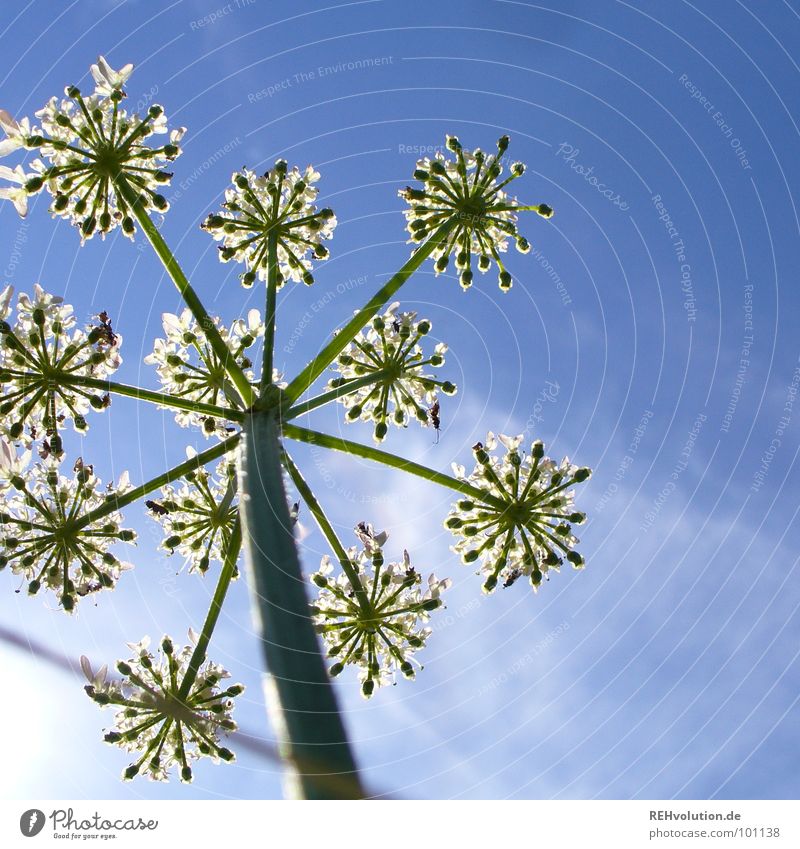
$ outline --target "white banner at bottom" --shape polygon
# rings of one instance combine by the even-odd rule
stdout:
[[[11,847],[93,842],[116,846],[180,847],[223,845],[235,847],[310,847],[323,844],[326,849],[357,849],[364,845],[381,849],[406,849],[414,845],[486,845],[582,847],[625,849],[695,847],[759,847],[781,849],[800,847],[800,804],[795,801],[387,801],[358,802],[200,801],[43,801],[0,802],[0,847]]]

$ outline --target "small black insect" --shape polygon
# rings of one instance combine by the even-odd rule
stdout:
[[[145,503],[146,507],[150,510],[156,515],[161,516],[169,514],[169,510],[163,505],[153,500],[146,500]]]
[[[102,588],[102,584],[95,582],[89,582],[78,587],[76,591],[79,596],[84,597],[92,593],[99,592]]]
[[[116,345],[118,338],[116,334],[114,333],[110,319],[106,311],[103,311],[96,316],[100,322],[99,328],[102,332],[102,338],[105,343],[112,347]]]
[[[439,439],[439,435],[441,423],[440,416],[440,406],[437,399],[429,409],[428,412],[429,419],[436,432],[436,442],[438,445]]]
[[[506,588],[512,586],[519,578],[522,574],[520,570],[514,569],[508,576],[503,585]]]

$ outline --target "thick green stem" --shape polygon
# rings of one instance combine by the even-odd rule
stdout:
[[[272,383],[273,375],[274,349],[277,287],[278,277],[277,232],[273,230],[267,236],[267,254],[268,272],[265,317],[265,330],[263,354],[263,362],[260,388],[262,396]]]
[[[207,648],[215,627],[231,581],[235,572],[236,564],[241,547],[242,535],[240,519],[236,519],[225,552],[222,570],[202,629],[179,690],[179,698],[183,699],[187,697],[196,678],[199,669],[205,659]]]
[[[129,206],[179,292],[201,328],[209,344],[226,370],[246,406],[251,406],[255,400],[255,393],[246,376],[234,358],[209,315],[162,236],[150,218],[136,191],[130,185],[123,176],[114,179],[115,188]]]
[[[278,423],[269,411],[253,411],[246,417],[244,449],[240,456],[239,487],[245,554],[254,600],[254,614],[262,639],[269,676],[267,680],[267,701],[283,755],[296,767],[294,792],[306,798],[361,798],[363,793],[332,686],[327,673],[310,613],[305,579],[301,569],[283,484]]]
[[[288,438],[358,456],[410,473],[470,497],[480,502],[486,502],[502,508],[506,506],[505,502],[494,496],[452,476],[434,470],[410,460],[389,453],[376,448],[287,423],[283,427],[283,433]]]
[[[145,495],[171,482],[176,480],[233,450],[240,440],[240,433],[235,435],[202,452],[139,486],[120,494],[112,494],[106,498],[106,503],[84,515],[76,524],[79,528],[84,527],[134,502]]]
[[[371,615],[371,610],[368,599],[359,575],[321,506],[296,465],[285,450],[282,453],[282,461],[293,482],[326,539],[355,591],[361,607],[367,615]]]
[[[137,399],[177,409],[195,412],[233,421],[242,421],[244,417],[243,411],[231,408],[223,407],[182,398],[168,394],[106,380],[75,375],[60,374],[58,378],[59,383],[97,389],[103,391]],[[31,374],[31,379],[38,376]]]
[[[291,407],[282,414],[283,419],[287,421],[309,412],[338,398],[354,392],[358,389],[382,381],[388,374],[397,374],[393,370],[388,368],[374,371],[367,375],[353,379],[333,389]]]
[[[413,253],[409,259],[366,304],[354,317],[347,322],[314,359],[291,382],[285,391],[286,395],[290,402],[297,400],[311,385],[335,358],[352,340],[370,319],[389,301],[409,278],[445,239],[458,221],[453,219],[443,224]]]

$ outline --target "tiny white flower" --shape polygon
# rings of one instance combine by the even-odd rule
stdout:
[[[0,127],[8,137],[0,142],[0,157],[5,156],[14,151],[25,147],[26,143],[26,139],[30,136],[32,132],[29,120],[24,117],[21,122],[17,122],[6,110],[0,108]]]
[[[27,214],[28,192],[26,186],[28,182],[34,175],[25,174],[21,165],[17,165],[14,169],[0,165],[0,179],[7,180],[15,185],[8,187],[0,187],[0,199],[4,199],[11,200],[18,214],[24,218]]]
[[[31,458],[31,452],[29,449],[19,453],[13,445],[4,438],[0,436],[0,493],[11,485],[12,478],[23,475],[29,466]]]
[[[123,68],[118,71],[114,71],[108,64],[102,55],[98,57],[97,63],[90,66],[91,73],[97,85],[95,93],[106,96],[110,96],[114,90],[118,90],[122,88],[134,69],[133,64],[126,64]]]
[[[4,321],[10,313],[12,308],[11,303],[14,291],[13,286],[7,285],[0,293],[0,321]]]

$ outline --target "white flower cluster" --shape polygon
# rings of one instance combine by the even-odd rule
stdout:
[[[442,605],[440,594],[450,586],[450,579],[439,580],[432,574],[424,585],[421,575],[411,566],[408,552],[404,550],[402,562],[386,563],[382,551],[388,535],[384,532],[376,534],[370,525],[362,523],[355,530],[364,548],[353,547],[346,551],[353,580],[344,572],[334,576],[330,558],[326,555],[312,580],[320,591],[311,609],[330,658],[337,659],[330,669],[331,676],[339,675],[347,664],[358,665],[363,696],[369,699],[376,687],[392,683],[398,670],[406,677],[412,678],[416,675],[411,660],[415,652],[423,648],[430,633],[427,623],[431,612]]]
[[[187,400],[243,409],[243,401],[228,376],[225,366],[211,346],[188,308],[179,315],[163,313],[162,323],[166,336],[155,340],[153,353],[145,357],[144,363],[155,365],[165,393]],[[249,381],[253,381],[252,361],[246,353],[265,332],[265,326],[258,309],[250,309],[246,320],[238,319],[227,329],[217,317],[212,320],[231,353],[232,358],[242,369]],[[193,411],[178,410],[175,414],[176,422],[183,427],[199,426],[207,437],[215,433],[221,438],[229,437],[233,422]]]
[[[427,367],[437,368],[443,366],[446,343],[437,343],[432,354],[427,358],[418,342],[431,331],[431,323],[426,319],[417,321],[415,312],[398,312],[399,302],[394,302],[382,316],[375,317],[369,325],[357,335],[338,357],[333,366],[341,375],[329,382],[328,387],[342,392],[338,399],[347,409],[346,421],[375,421],[374,438],[377,443],[386,437],[389,422],[399,427],[406,426],[409,418],[415,418],[424,424],[432,423],[438,429],[437,389],[448,395],[456,394],[456,386],[450,382],[437,380],[423,370]]]
[[[18,295],[16,320],[13,326],[6,321],[10,311],[11,286],[0,293],[0,433],[29,445],[34,439],[42,439],[42,453],[60,455],[63,449],[58,427],[68,418],[77,432],[85,432],[87,428],[86,414],[90,409],[103,410],[111,403],[107,394],[82,387],[71,382],[82,378],[105,379],[118,368],[122,361],[120,350],[122,337],[114,331],[106,312],[97,316],[97,324],[78,329],[72,307],[35,284],[33,296],[22,293]]]
[[[317,210],[314,202],[319,191],[314,184],[321,175],[310,165],[303,172],[296,166],[289,170],[285,160],[278,160],[273,168],[260,177],[246,168],[232,175],[232,187],[226,191],[222,212],[207,216],[203,226],[218,241],[223,242],[218,252],[222,262],[234,260],[245,264],[246,270],[241,276],[242,285],[251,287],[256,279],[268,280],[268,243],[271,235],[277,239],[278,286],[288,279],[309,284],[313,283],[312,260],[326,259],[330,254],[322,242],[332,237],[337,221],[332,210],[325,208]]]
[[[529,253],[530,243],[517,231],[517,211],[533,210],[543,217],[550,218],[554,212],[548,205],[524,206],[504,191],[504,187],[524,173],[525,167],[521,162],[512,163],[508,177],[500,181],[503,168],[501,161],[510,141],[506,135],[498,140],[496,155],[489,155],[480,149],[465,152],[456,136],[446,136],[446,147],[456,158],[449,158],[439,150],[433,159],[427,157],[418,161],[413,177],[423,182],[424,189],[404,188],[398,194],[410,204],[405,213],[410,242],[419,243],[431,236],[443,225],[450,223],[451,228],[442,242],[432,253],[437,275],[445,271],[453,253],[461,286],[467,290],[473,283],[472,257],[476,255],[479,272],[486,273],[494,260],[499,270],[499,287],[506,292],[512,285],[512,276],[504,267],[500,254],[506,251],[509,238],[513,238],[520,253]]]
[[[230,762],[235,759],[233,752],[220,744],[220,733],[228,734],[237,728],[232,718],[233,699],[245,690],[238,684],[222,689],[219,684],[230,675],[219,665],[206,660],[195,670],[196,675],[187,679],[195,646],[188,646],[176,652],[171,639],[167,635],[161,641],[159,656],[154,656],[149,650],[150,639],[146,637],[138,643],[128,644],[132,652],[131,659],[117,662],[117,670],[123,676],[121,681],[110,680],[105,666],[95,673],[86,657],[81,658],[82,669],[89,682],[84,691],[101,707],[109,706],[116,709],[113,729],[105,734],[104,740],[138,756],[122,775],[128,781],[141,772],[153,780],[167,781],[172,767],[179,768],[181,781],[190,782],[193,776],[190,763],[203,757]],[[195,643],[196,635],[190,630],[190,640]]]
[[[558,571],[564,554],[575,569],[584,568],[584,559],[573,547],[578,543],[570,525],[585,522],[585,515],[574,510],[574,493],[571,487],[588,479],[592,472],[587,468],[579,468],[565,459],[559,464],[544,456],[544,445],[539,441],[534,442],[528,455],[519,451],[524,437],[497,436],[506,451],[502,457],[492,454],[498,443],[490,432],[485,443],[477,443],[473,449],[477,463],[473,472],[467,477],[464,467],[454,464],[454,474],[482,492],[480,498],[463,497],[453,506],[444,526],[459,538],[453,549],[466,565],[481,560],[480,571],[486,576],[483,586],[484,592],[492,592],[501,578],[507,587],[523,576],[529,576],[532,585],[536,590],[550,570]]]
[[[236,474],[234,464],[228,459],[223,459],[218,465],[214,476],[205,467],[187,475],[178,487],[168,485],[162,488],[161,500],[147,500],[146,504],[152,517],[162,525],[165,536],[161,546],[171,552],[177,550],[189,566],[189,571],[197,571],[205,575],[212,560],[222,561],[238,514],[238,501],[236,497]]]
[[[43,588],[54,593],[64,611],[72,613],[79,598],[106,589],[113,589],[122,572],[131,568],[131,564],[119,560],[110,549],[116,542],[134,543],[136,532],[122,528],[122,515],[113,508],[114,498],[129,488],[127,472],[122,475],[116,487],[103,490],[91,466],[78,459],[74,466],[72,479],[60,474],[54,461],[37,464],[23,475],[8,466],[0,471],[6,493],[0,520],[0,570],[10,564],[12,572],[28,580],[28,595],[35,595]],[[87,521],[88,513],[103,508],[103,516]]]
[[[173,175],[161,169],[179,155],[183,128],[171,132],[167,143],[151,148],[144,142],[149,136],[169,133],[162,106],[153,104],[143,116],[127,112],[119,105],[126,96],[122,88],[134,68],[131,64],[116,72],[101,57],[91,69],[96,85],[94,94],[84,97],[76,86],[67,86],[66,99],[52,98],[36,115],[42,126],[33,126],[27,117],[17,121],[6,110],[0,110],[0,124],[7,138],[0,145],[0,157],[18,149],[36,150],[42,158],[31,162],[32,173],[26,174],[21,167],[0,169],[0,176],[14,184],[0,190],[0,196],[12,200],[21,216],[27,212],[27,196],[46,189],[53,197],[50,209],[53,214],[65,218],[78,226],[84,241],[99,231],[103,236],[120,225],[125,236],[133,237],[135,226],[130,207],[118,190],[119,181],[124,180],[138,197],[144,208],[164,212],[169,206],[161,191]]]

